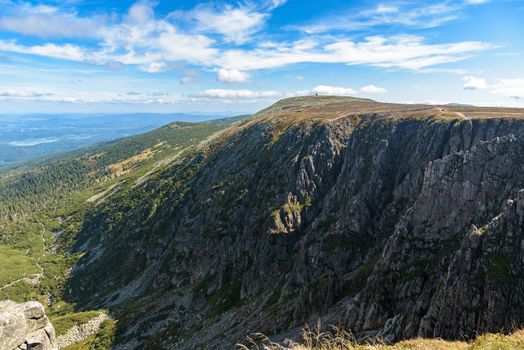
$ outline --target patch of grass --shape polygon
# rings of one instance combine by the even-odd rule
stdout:
[[[63,316],[55,317],[51,316],[50,319],[51,322],[55,328],[57,336],[65,334],[68,330],[74,326],[82,324],[87,322],[101,313],[97,311],[85,311],[87,312],[82,312],[70,314]]]
[[[40,272],[32,258],[23,251],[9,247],[5,245],[0,245],[0,287],[27,276],[33,274]]]
[[[480,336],[474,341],[473,341],[468,350],[505,350],[524,349],[524,331],[520,330],[510,335],[498,334],[485,334]]]
[[[313,202],[311,198],[307,198],[304,203],[304,206],[307,207],[311,207],[313,204]]]
[[[93,342],[90,346],[90,350],[103,350],[111,348],[115,340],[116,324],[116,320],[108,319],[103,322],[100,326],[99,330],[95,335]]]
[[[94,342],[96,335],[91,335],[84,340],[80,342],[73,344],[62,349],[65,350],[90,350],[90,347],[93,342]]]

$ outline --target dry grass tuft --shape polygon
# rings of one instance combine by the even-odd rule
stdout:
[[[273,342],[266,336],[258,332],[247,338],[246,344],[237,344],[238,350],[513,350],[524,349],[524,329],[509,335],[501,334],[487,334],[481,335],[471,342],[457,341],[448,341],[440,339],[415,339],[407,340],[391,345],[387,345],[379,341],[364,344],[358,343],[352,333],[336,327],[332,327],[331,331],[322,331],[319,323],[313,329],[308,327],[304,329],[300,340],[296,341],[288,339],[280,343]]]

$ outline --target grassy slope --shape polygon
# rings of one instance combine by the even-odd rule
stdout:
[[[48,306],[47,312],[55,326],[58,335],[63,334],[73,325],[85,322],[97,315],[98,310],[77,313],[74,306],[63,300],[68,272],[81,256],[70,252],[83,221],[84,214],[117,190],[124,191],[139,180],[167,166],[179,156],[192,153],[199,144],[212,135],[226,128],[241,118],[228,119],[202,123],[173,123],[149,133],[49,158],[33,167],[28,166],[0,176],[0,267],[0,299],[10,299],[18,302],[37,300]],[[111,341],[115,321],[107,320],[98,334],[90,337],[83,343],[71,347],[78,349],[105,349]]]

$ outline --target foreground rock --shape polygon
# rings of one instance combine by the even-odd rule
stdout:
[[[55,333],[54,328],[45,314],[44,308],[39,302],[28,302],[19,304],[8,300],[4,301],[0,301],[0,350],[26,349],[45,350],[55,350]]]

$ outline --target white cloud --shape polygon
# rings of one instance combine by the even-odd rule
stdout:
[[[471,90],[485,90],[491,93],[508,98],[519,99],[524,99],[524,79],[513,78],[511,79],[496,79],[493,84],[488,84],[484,78],[477,78],[470,76],[464,78],[464,89]]]
[[[317,95],[315,94],[321,95],[344,96],[351,96],[356,95],[360,92],[370,94],[380,94],[387,93],[386,89],[378,87],[374,85],[368,85],[364,86],[357,90],[347,87],[334,86],[326,85],[319,85],[310,90],[304,90],[298,91],[292,94],[287,94],[290,96]]]
[[[128,11],[126,19],[130,23],[142,24],[146,24],[155,20],[155,15],[152,3],[146,0],[142,0],[134,4]]]
[[[217,80],[221,82],[228,83],[243,83],[248,81],[250,77],[248,73],[240,71],[236,69],[232,69],[228,70],[222,68],[218,70],[217,75]]]
[[[162,66],[169,67],[168,63],[183,61],[195,64],[202,64],[211,60],[219,51],[211,47],[214,41],[204,35],[182,32],[174,25],[166,20],[156,18],[151,3],[147,2],[139,2],[131,7],[124,21],[120,24],[108,27],[102,31],[103,35],[102,50],[98,51],[96,55],[127,64],[139,65],[144,69],[151,72],[160,71]]]
[[[164,71],[168,68],[167,67],[166,63],[162,62],[152,62],[141,66],[142,70],[146,72],[152,73],[156,73]]]
[[[0,40],[0,51],[43,56],[82,62],[115,66],[122,65],[134,65],[147,72],[155,73],[171,69],[176,61],[215,70],[219,69],[219,81],[246,82],[249,71],[280,67],[301,63],[339,63],[353,65],[368,65],[386,68],[398,68],[419,71],[442,64],[464,60],[482,51],[494,47],[486,43],[473,41],[435,44],[426,43],[422,36],[375,36],[357,40],[342,36],[324,36],[303,38],[287,42],[267,42],[254,48],[233,45],[223,46],[217,37],[223,37],[234,43],[242,43],[263,26],[268,15],[268,8],[284,4],[283,0],[267,1],[264,8],[252,5],[212,7],[211,5],[199,6],[192,10],[158,18],[151,2],[144,1],[134,4],[118,23],[110,23],[97,28],[96,35],[98,40],[96,45],[86,46],[67,43],[46,43],[39,45],[22,45],[14,41]],[[388,14],[396,12],[393,7],[382,5],[373,11]],[[58,13],[56,7],[38,10],[46,16]],[[438,13],[445,11],[435,4],[426,11]],[[184,28],[188,21],[197,27]]]
[[[195,82],[195,77],[190,75],[186,75],[188,76],[183,76],[180,80],[180,84],[185,85],[191,84]]]
[[[382,14],[395,13],[399,11],[399,10],[397,7],[383,4],[380,4],[376,7],[375,12],[378,14]]]
[[[83,48],[70,44],[58,45],[49,43],[43,45],[25,46],[19,45],[14,42],[11,42],[0,40],[0,51],[4,51],[18,53],[35,55],[69,60],[76,61],[96,61],[94,56],[90,56]]]
[[[268,10],[272,10],[279,7],[283,6],[289,0],[265,0],[265,6]]]
[[[282,94],[276,91],[254,91],[246,89],[241,90],[219,89],[209,89],[195,95],[196,97],[200,97],[222,99],[258,99],[273,98],[277,98],[282,96]]]
[[[198,6],[194,9],[185,13],[181,12],[171,14],[176,18],[183,18],[194,22],[196,31],[207,33],[216,33],[220,34],[229,42],[237,44],[242,44],[249,40],[251,36],[262,28],[269,14],[257,11],[254,7],[250,6],[238,7],[233,7],[229,5],[225,5],[219,8],[207,4]]]
[[[194,78],[189,76],[185,76],[180,79],[180,83],[183,85],[185,85],[192,84],[194,82]]]
[[[47,96],[51,96],[54,94],[49,93],[45,93],[37,92],[25,89],[21,89],[5,88],[0,87],[0,99],[4,100],[7,99],[18,99],[37,98]]]
[[[363,30],[386,25],[390,25],[419,28],[434,28],[455,20],[459,19],[468,6],[482,4],[488,2],[487,0],[467,0],[463,2],[459,1],[442,1],[438,2],[420,1],[410,1],[382,3],[373,8],[356,12],[354,7],[347,11],[340,14],[317,18],[310,23],[298,26],[292,26],[289,28],[294,29],[310,34],[326,33],[334,31],[350,31]]]
[[[432,3],[424,2],[408,2],[398,2],[394,4],[380,4],[374,8],[356,12],[353,8],[345,13],[320,18],[308,24],[300,26],[292,26],[291,28],[311,34],[325,33],[333,31],[348,31],[363,30],[385,25],[391,25],[420,28],[430,28],[437,27],[449,22],[457,19],[462,9],[465,5],[449,2]]]
[[[524,99],[524,79],[497,79],[494,84],[490,88],[490,92],[507,97],[517,99]]]
[[[468,4],[473,5],[484,4],[489,2],[489,0],[466,0],[465,3]]]
[[[322,95],[333,95],[346,96],[358,94],[356,93],[358,92],[350,88],[333,86],[320,85],[318,86],[317,86],[312,89],[312,93]]]
[[[2,15],[0,15],[0,30],[28,35],[32,35],[42,37],[74,37],[81,38],[97,36],[100,28],[106,24],[107,20],[107,16],[80,17],[76,11],[65,11],[57,7],[42,5],[32,5],[26,2],[15,3],[13,2],[2,2]]]
[[[387,93],[387,90],[383,88],[375,86],[376,85],[367,85],[365,86],[360,88],[360,92],[371,94],[383,94]]]
[[[476,78],[472,76],[467,76],[463,78],[464,82],[464,89],[469,90],[486,89],[487,87],[486,80],[482,78]]]
[[[309,41],[307,48],[297,47],[297,42],[281,43],[280,48],[274,48],[250,50],[227,50],[216,60],[216,64],[226,68],[233,68],[243,70],[251,70],[272,68],[301,63],[344,63],[352,65],[369,65],[387,68],[399,68],[417,70],[445,63],[461,61],[480,51],[492,48],[489,44],[478,42],[463,42],[444,44],[425,44],[422,37],[414,36],[397,36],[391,37],[375,36],[366,38],[362,41],[354,41],[339,39],[335,41],[321,42]]]

